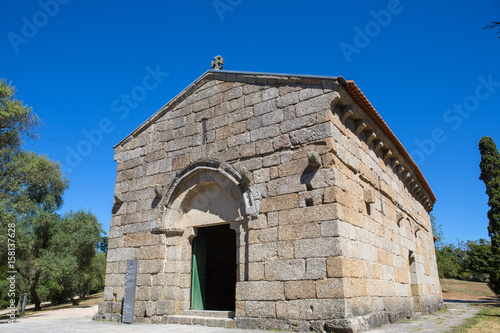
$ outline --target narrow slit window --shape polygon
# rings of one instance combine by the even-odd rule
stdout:
[[[206,145],[206,128],[207,118],[202,118],[201,125],[202,125],[201,134],[201,143],[202,145]]]

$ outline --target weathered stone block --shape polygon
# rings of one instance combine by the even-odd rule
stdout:
[[[257,128],[251,131],[250,132],[250,137],[252,142],[255,141],[269,138],[273,138],[279,135],[279,126],[277,125],[271,125],[269,126]]]
[[[366,284],[366,280],[364,279],[359,279],[345,278],[344,281],[345,295],[348,297],[365,297],[370,295],[367,293]]]
[[[269,281],[280,280],[278,281],[297,280],[304,279],[306,267],[305,266],[305,260],[301,259],[294,259],[290,260],[278,260],[270,261],[265,264],[265,279]]]
[[[308,279],[314,280],[326,278],[327,274],[326,273],[326,259],[324,258],[309,258],[307,259],[306,260],[306,271],[305,278]]]
[[[265,101],[276,98],[279,96],[279,89],[274,87],[270,87],[262,91],[262,100]]]
[[[277,105],[279,108],[283,108],[293,104],[296,104],[298,101],[298,95],[296,92],[292,92],[285,95],[278,97],[277,101]]]
[[[125,261],[130,259],[134,259],[134,248],[116,248],[118,249],[113,249],[108,251],[107,256],[107,262],[120,261]]]
[[[163,260],[140,260],[138,263],[138,273],[156,273],[160,272],[163,268]]]
[[[330,123],[323,123],[320,124],[290,132],[290,138],[292,145],[299,145],[304,144],[318,140],[330,137],[333,135],[334,125]]]
[[[277,100],[273,99],[254,105],[253,110],[253,114],[257,116],[258,115],[260,115],[271,112],[277,109],[276,105],[276,101]]]
[[[251,281],[260,281],[265,279],[265,264],[263,263],[253,262],[248,264],[248,279]]]
[[[268,281],[250,281],[246,282],[238,282],[236,285],[236,294],[237,300],[242,301],[247,300],[245,301],[259,300],[257,301],[266,300],[280,300],[284,299],[284,286],[283,282],[275,281],[268,282]]]
[[[246,316],[250,317],[265,318],[276,318],[276,309],[275,302],[252,301],[247,301],[249,302],[245,302],[245,312]]]
[[[346,257],[332,257],[327,259],[327,269],[328,277],[352,277],[363,278],[365,277],[364,270],[364,262],[358,259]]]
[[[316,281],[316,293],[318,298],[342,298],[346,296],[344,288],[344,280],[341,278],[331,278],[327,279],[321,280]]]
[[[380,249],[378,249],[378,260],[381,264],[386,265],[393,266],[393,254],[387,251]]]
[[[294,248],[293,241],[283,241],[277,243],[278,257],[281,259],[290,259],[294,258]]]
[[[300,300],[280,301],[276,303],[277,318],[281,319],[304,320],[314,320],[328,318],[344,317],[346,306],[346,301],[343,299],[309,299],[307,300]]]
[[[291,145],[289,137],[287,134],[282,134],[273,139],[272,143],[273,145],[274,150],[276,150],[276,151],[290,146]]]
[[[337,238],[317,238],[315,239],[303,239],[294,241],[295,257],[298,258],[328,257],[333,256],[338,256],[341,252],[340,244]]]
[[[289,225],[279,226],[278,230],[279,241],[288,240],[293,240],[307,238],[316,238],[320,237],[320,225],[316,222],[312,222],[308,223]]]
[[[306,88],[299,91],[299,99],[300,101],[304,101],[316,96],[324,94],[323,93],[323,89],[314,87],[316,88]]]
[[[287,300],[300,299],[309,299],[316,298],[316,292],[315,281],[309,280],[303,280],[301,281],[289,281],[285,282],[285,297]]]
[[[272,211],[281,211],[281,210],[294,208],[298,206],[298,196],[294,193],[278,196],[270,198],[265,198],[261,200],[260,207],[260,213],[264,213]]]
[[[249,262],[260,262],[269,260],[277,257],[277,243],[264,243],[262,244],[251,244],[248,246],[249,258]]]
[[[303,116],[311,113],[329,109],[330,105],[334,98],[339,96],[337,92],[331,92],[333,93],[324,94],[317,97],[311,99],[307,101],[298,103],[296,107],[296,111],[298,118]]]

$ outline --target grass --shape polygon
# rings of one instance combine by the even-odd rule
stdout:
[[[475,298],[482,297],[490,298],[491,297],[495,297],[495,295],[487,285],[486,283],[478,282],[465,281],[452,279],[440,279],[441,286],[443,291],[443,297],[447,299],[447,294],[457,294],[461,296],[464,294],[474,296]]]
[[[475,316],[465,321],[463,325],[454,328],[453,333],[495,333],[500,332],[500,303],[482,303],[473,305],[481,308],[480,312]],[[489,288],[486,283],[466,281],[450,279],[441,279],[440,281],[444,298],[465,299],[480,299],[484,300],[493,299],[498,300],[493,292]]]
[[[69,308],[88,307],[98,305],[103,301],[103,292],[95,294],[90,295],[81,300],[77,300],[80,305],[73,306],[71,302],[68,299],[67,303],[55,305],[53,306],[49,305],[47,306],[43,306],[41,310],[36,312],[32,309],[25,310],[25,315],[30,315],[41,312]]]
[[[500,303],[486,303],[479,305],[475,305],[482,308],[480,312],[474,317],[469,319],[462,325],[454,329],[452,333],[495,333],[500,332]]]

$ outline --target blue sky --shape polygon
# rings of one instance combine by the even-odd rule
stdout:
[[[41,0],[37,1],[6,1],[0,13],[0,74],[18,88],[17,97],[33,108],[43,121],[37,141],[27,143],[27,148],[61,162],[71,184],[64,197],[65,203],[61,212],[82,208],[93,210],[107,231],[111,214],[116,167],[112,147],[188,85],[210,68],[210,61],[220,53],[225,59],[225,70],[342,76],[355,81],[419,165],[438,199],[433,213],[441,224],[447,241],[487,238],[487,198],[484,185],[479,179],[479,138],[490,135],[500,146],[500,67],[499,63],[500,41],[494,31],[481,29],[488,23],[500,20],[500,4],[497,0],[457,1],[392,0],[388,1],[262,1],[258,0],[148,1]],[[143,81],[152,72],[156,73],[156,80]]]

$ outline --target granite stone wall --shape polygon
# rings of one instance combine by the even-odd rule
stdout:
[[[198,226],[228,223],[237,235],[237,274],[234,324],[238,327],[303,331],[360,331],[412,316],[417,311],[426,313],[442,309],[443,303],[436,264],[432,231],[429,216],[433,201],[425,182],[397,144],[358,101],[342,78],[304,77],[288,75],[250,74],[210,71],[196,81],[115,147],[117,169],[114,204],[110,230],[105,293],[97,318],[119,320],[124,292],[126,264],[127,259],[138,259],[135,321],[160,323],[179,322],[178,315],[190,309],[192,253],[191,245]],[[222,195],[224,204],[212,205]]]

